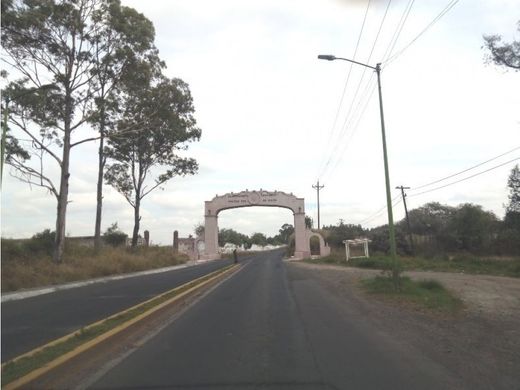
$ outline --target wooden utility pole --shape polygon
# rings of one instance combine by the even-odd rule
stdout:
[[[312,188],[316,189],[317,193],[317,200],[318,218],[318,231],[320,228],[320,201],[319,194],[320,190],[324,188],[324,185],[320,185],[318,180],[316,185],[312,185]]]
[[[397,186],[396,189],[400,189],[401,191],[404,206],[409,236],[410,246],[412,254],[412,255],[415,253],[413,240],[411,228],[408,211],[407,208],[406,200],[406,196],[407,196],[404,190],[406,189],[410,189],[410,187],[405,187],[401,185],[402,186]]]

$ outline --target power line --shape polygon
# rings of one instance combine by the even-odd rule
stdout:
[[[443,181],[459,175],[481,166],[497,159],[515,151],[520,149],[520,145],[506,152],[485,161],[477,164],[473,166],[458,172],[442,178],[428,183],[420,186],[414,187],[410,191],[415,191],[420,189]]]
[[[472,178],[488,172],[501,167],[515,161],[520,160],[520,156],[516,158],[483,171],[477,173],[467,177],[461,179],[451,183],[428,190],[416,194],[408,195],[411,197],[419,196],[420,195],[440,189],[453,185]]]
[[[373,72],[360,99],[356,108],[352,114],[349,121],[346,126],[346,128],[355,123],[349,137],[348,137],[344,146],[332,169],[327,172],[331,175],[337,168],[341,162],[345,153],[359,126],[375,89],[375,85],[371,85],[374,76]],[[389,54],[390,56],[397,42],[401,32],[407,20],[415,0],[409,0],[403,11],[403,12],[386,49],[383,55],[383,61]],[[356,120],[354,119],[359,111],[359,108],[362,104],[362,102],[366,96],[371,86],[372,89],[367,100],[366,101],[364,106]],[[323,177],[325,177],[326,170],[323,173]]]
[[[387,207],[387,205],[385,205],[379,209],[368,217],[357,223],[357,224],[361,225],[371,221],[379,216],[384,212],[386,211]],[[392,198],[392,202],[394,202],[391,207],[394,207],[402,201],[402,199],[400,199],[400,194],[398,194]]]
[[[403,12],[403,13],[390,42],[382,58],[383,60],[382,62],[386,61],[386,58],[391,56],[397,42],[405,24],[408,18],[413,5],[415,0],[409,0],[409,1]]]
[[[333,123],[331,130],[329,131],[329,135],[326,146],[325,150],[329,149],[332,138],[334,138],[336,126],[340,111],[343,104],[344,99],[346,91],[348,86],[352,71],[353,64],[351,62],[350,65],[345,83],[340,100]],[[368,13],[370,6],[370,0],[368,0],[363,20],[357,41],[353,56],[352,58],[355,60],[364,29],[367,18]],[[320,164],[320,168],[321,166],[324,164]]]
[[[457,4],[459,0],[451,0],[441,12],[413,39],[396,53],[383,63],[388,64],[396,59],[414,43],[430,28],[437,22]]]
[[[357,87],[346,115],[342,127],[343,131],[340,134],[338,141],[332,151],[324,167],[321,172],[320,176],[324,175],[332,160],[334,155],[338,150],[339,146],[342,142],[347,131],[347,124],[349,121],[354,104],[365,76],[366,71],[367,67],[364,67],[360,80]],[[377,33],[367,60],[364,62],[369,63],[371,59],[378,40],[392,1],[393,0],[389,0],[383,16]]]
[[[346,142],[343,148],[332,169],[330,169],[324,177],[328,175],[332,175],[335,171],[341,162],[358,128],[364,115],[369,103],[376,88],[376,84],[371,84],[373,85],[368,84],[362,98],[360,98],[358,105],[356,108],[357,111],[368,92],[370,87],[372,88],[364,105],[351,132],[349,137]],[[368,81],[371,82],[372,78]]]

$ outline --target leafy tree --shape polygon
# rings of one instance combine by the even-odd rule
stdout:
[[[307,229],[312,229],[313,225],[313,221],[311,217],[309,216],[305,216],[305,225]]]
[[[279,234],[275,237],[275,241],[281,244],[287,244],[289,243],[289,239],[292,234],[294,234],[294,227],[290,224],[283,224],[279,230]]]
[[[2,2],[2,45],[5,54],[1,59],[22,78],[11,83],[7,91],[13,107],[4,107],[9,113],[9,122],[28,139],[28,151],[19,145],[13,144],[17,153],[11,153],[6,161],[14,168],[14,175],[24,182],[45,188],[57,199],[56,231],[53,258],[56,262],[61,262],[63,254],[69,189],[71,148],[82,143],[72,140],[73,132],[86,122],[93,94],[92,73],[95,66],[92,59],[102,22],[95,17],[97,9],[107,4],[109,0],[9,0]],[[60,173],[59,182],[51,177],[45,168],[49,166],[48,159],[56,163]]]
[[[488,211],[484,211],[480,205],[468,204],[461,204],[456,210],[450,222],[451,231],[458,244],[458,249],[473,252],[477,252],[488,251],[494,235],[497,231],[498,224],[498,220],[494,214]]]
[[[328,244],[334,247],[339,248],[344,246],[343,240],[357,238],[365,236],[366,234],[365,230],[360,225],[346,224],[341,221],[336,225],[324,226],[322,230],[326,231]]]
[[[450,223],[456,211],[456,208],[435,202],[430,202],[416,209],[410,210],[409,214],[410,224],[412,234],[420,236],[416,243],[417,249],[430,254],[456,249],[457,245],[456,240],[450,229]]]
[[[41,232],[34,234],[31,239],[27,243],[27,249],[33,254],[39,254],[52,255],[53,250],[53,246],[55,239],[55,232],[48,229],[46,229]]]
[[[510,68],[516,71],[520,70],[520,41],[513,41],[509,43],[502,42],[502,37],[499,35],[488,35],[484,36],[485,48],[489,50],[487,61],[495,64],[499,66],[503,66],[507,68]],[[517,24],[517,31],[520,32],[520,20]]]
[[[133,123],[143,123],[143,129],[108,138],[107,156],[113,160],[104,175],[106,181],[121,193],[134,210],[134,227],[132,235],[132,246],[136,247],[140,224],[140,209],[143,198],[174,177],[195,174],[198,169],[198,163],[192,158],[181,157],[177,153],[188,148],[187,143],[200,139],[201,131],[196,126],[193,103],[188,85],[179,79],[167,79],[163,77],[157,80],[151,79],[127,81],[121,114],[116,122],[115,131],[127,128]],[[153,174],[156,178],[151,184],[149,179]],[[160,167],[165,169],[159,174],[155,174]]]
[[[266,236],[262,233],[255,233],[251,236],[250,240],[251,244],[257,245],[260,246],[266,246],[267,244],[267,240]]]
[[[107,159],[105,155],[105,140],[107,128],[112,125],[111,118],[118,108],[118,98],[117,89],[118,85],[123,78],[131,78],[135,76],[136,64],[142,61],[161,65],[157,55],[157,50],[153,44],[155,34],[153,24],[145,17],[132,8],[121,6],[119,0],[112,0],[96,11],[96,18],[101,21],[103,27],[100,31],[94,43],[94,51],[92,60],[95,65],[92,71],[94,90],[94,104],[89,120],[99,133],[98,162],[95,232],[95,247],[97,251],[101,244],[100,232],[101,228],[103,194],[103,176]]]
[[[205,229],[205,225],[201,223],[198,223],[194,228],[194,232],[196,237],[200,237],[204,236]]]
[[[508,179],[509,194],[508,197],[509,201],[506,207],[506,213],[504,221],[506,227],[519,231],[520,231],[520,170],[517,164],[512,170]]]
[[[108,228],[107,229],[103,234],[104,241],[109,245],[116,247],[117,246],[124,245],[128,236],[128,235],[119,229],[117,222],[115,222]]]
[[[247,236],[232,229],[228,229],[224,228],[219,230],[218,238],[219,246],[223,246],[227,243],[231,243],[238,246],[246,245],[249,240],[248,236]]]

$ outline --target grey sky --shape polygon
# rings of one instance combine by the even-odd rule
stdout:
[[[366,7],[366,1],[187,1],[122,1],[146,15],[155,25],[157,46],[168,67],[166,74],[184,79],[191,89],[203,138],[186,153],[199,159],[201,169],[197,176],[172,180],[165,188],[146,197],[143,206],[142,229],[150,229],[153,242],[169,243],[176,228],[182,237],[192,233],[194,225],[203,221],[203,202],[218,194],[258,189],[287,191],[306,199],[307,213],[316,220],[315,191],[310,187],[318,178],[326,186],[321,194],[323,224],[335,224],[341,218],[350,223],[362,222],[385,205],[384,184],[377,96],[374,92],[356,128],[359,115],[342,127],[364,68],[353,67],[345,97],[334,128],[333,124],[349,69],[348,63],[319,61],[315,57],[321,53],[352,58]],[[506,40],[520,39],[515,33],[520,14],[518,0],[461,1],[382,72],[383,91],[392,187],[403,184],[412,187],[438,179],[520,146],[520,74],[483,64],[482,34],[502,34]],[[2,235],[10,237],[29,236],[55,224],[55,200],[41,189],[27,187],[6,176],[2,204]],[[90,144],[74,150],[67,232],[71,235],[92,235],[95,215],[96,144]],[[412,209],[432,200],[454,205],[464,202],[478,203],[502,217],[507,194],[506,180],[513,163],[486,174],[435,192],[408,198]],[[249,234],[258,231],[273,235],[283,223],[292,223],[292,215],[285,209],[249,208],[222,212],[218,224]],[[412,39],[450,2],[416,1],[393,52],[397,52]],[[103,224],[103,230],[115,220],[129,234],[132,227],[132,209],[119,194],[106,185]],[[357,56],[357,60],[366,62],[388,2],[372,1]],[[371,60],[372,65],[381,60],[408,1],[392,1]],[[480,168],[480,171],[520,155],[519,150]],[[366,226],[375,226],[386,222],[385,212],[369,221]],[[353,111],[359,113],[367,100],[354,100]],[[361,97],[365,89],[371,74],[368,70],[360,87]],[[396,220],[403,217],[402,204],[395,207]]]

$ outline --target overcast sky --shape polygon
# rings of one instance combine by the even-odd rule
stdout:
[[[325,187],[320,194],[322,224],[336,224],[339,219],[372,227],[386,223],[386,212],[373,216],[385,205],[384,178],[378,100],[371,71],[358,66],[351,67],[346,61],[317,61],[320,52],[353,59],[367,5],[366,0],[264,0],[260,1],[164,0],[123,0],[123,4],[136,8],[152,21],[156,29],[156,43],[167,66],[166,75],[181,78],[190,85],[202,138],[190,147],[188,154],[199,160],[200,170],[197,176],[173,179],[163,190],[150,194],[142,204],[142,230],[149,229],[153,243],[170,244],[173,230],[178,230],[181,237],[193,233],[193,226],[203,221],[204,201],[225,193],[259,189],[286,191],[305,198],[307,214],[316,221],[316,192],[311,187],[318,179]],[[398,185],[417,187],[465,169],[520,146],[520,74],[484,64],[483,34],[502,34],[507,42],[519,38],[515,25],[520,18],[518,0],[462,0],[394,60],[383,64],[382,83],[392,189]],[[514,162],[466,181],[417,196],[411,196],[520,157],[520,149],[460,176],[410,193],[409,209],[434,201],[454,206],[468,202],[479,204],[502,219],[507,198],[507,178]],[[5,172],[2,193],[2,237],[28,237],[46,228],[54,229],[56,208],[55,199],[43,190],[19,183]],[[93,143],[73,149],[67,229],[69,236],[94,234],[97,146]],[[392,0],[374,47],[388,1],[372,0],[355,59],[374,65],[389,57],[391,39],[409,1]],[[223,211],[219,217],[219,226],[250,234],[258,231],[273,236],[284,223],[294,223],[289,210],[258,207]],[[415,1],[392,53],[400,53],[451,1],[422,0]],[[114,221],[129,234],[133,225],[132,209],[116,191],[105,185],[103,231]],[[394,211],[396,221],[404,217],[403,204],[397,204]],[[92,133],[85,129],[75,137]]]

